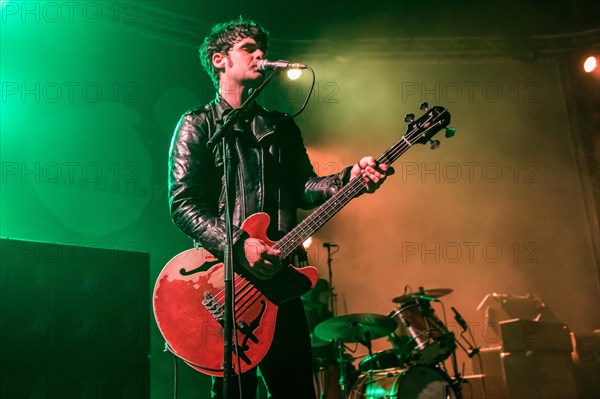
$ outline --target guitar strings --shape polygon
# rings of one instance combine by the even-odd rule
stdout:
[[[339,209],[340,204],[344,205],[349,202],[352,198],[362,190],[363,186],[363,182],[360,177],[356,177],[345,187],[331,198],[331,200],[327,201],[323,207],[318,209],[316,216],[305,219],[307,222],[299,224],[297,229],[294,229],[290,234],[290,238],[288,242],[283,243],[279,249],[284,253],[298,245],[300,240],[305,236],[311,234],[316,225],[321,225],[323,221],[327,221],[327,219],[332,217]],[[396,144],[400,144],[398,156],[410,148],[401,140]],[[387,158],[385,153],[377,160],[380,162]],[[311,223],[314,219],[315,223]]]
[[[320,208],[314,212],[319,212],[313,217],[305,219],[309,222],[301,223],[290,234],[289,240],[283,243],[278,248],[277,243],[274,247],[281,250],[284,255],[290,250],[297,247],[304,236],[312,234],[316,226],[320,226],[324,222],[335,215],[341,208],[339,205],[344,205],[363,189],[363,182],[361,177],[357,176],[349,184],[336,194]],[[398,156],[405,152],[409,147],[402,140],[397,143],[399,148],[398,152]],[[385,152],[378,160],[378,162],[385,162],[389,155],[393,155],[389,158],[397,157],[396,154]]]
[[[322,207],[316,210],[317,214],[313,217],[307,218],[289,233],[290,237],[288,241],[283,243],[278,247],[279,241],[274,247],[281,250],[284,255],[298,246],[303,238],[315,232],[316,226],[320,226],[339,211],[341,207],[338,208],[338,200],[343,199],[339,203],[343,206],[349,202],[352,198],[362,190],[363,181],[358,175],[357,177],[325,203]],[[415,143],[420,136],[425,136],[427,131],[440,126],[440,121],[428,125],[428,128],[420,132],[417,125],[412,131],[407,133],[389,149],[380,156],[377,160],[378,163],[394,162]],[[313,219],[316,223],[311,223]],[[441,115],[447,111],[443,111]]]
[[[261,294],[259,290],[247,280],[238,274],[235,274],[234,281],[234,288],[235,293],[234,302],[236,314],[237,316],[241,316],[247,310],[257,301]],[[224,307],[224,289],[222,289],[213,297]]]

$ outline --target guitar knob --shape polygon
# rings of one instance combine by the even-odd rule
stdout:
[[[420,110],[424,110],[425,111],[429,110],[428,102],[422,102],[420,105]]]
[[[439,148],[440,144],[440,141],[438,140],[430,140],[430,144],[429,145],[431,150],[435,150],[435,149]]]
[[[454,128],[446,128],[445,131],[445,136],[446,138],[450,138],[454,136],[455,134],[456,129]]]
[[[411,113],[412,114],[407,114],[404,118],[404,122],[408,123],[412,123],[414,120],[415,115]]]

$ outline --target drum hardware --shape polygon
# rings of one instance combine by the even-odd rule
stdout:
[[[391,345],[397,356],[399,362],[398,367],[402,367],[406,365],[412,354],[414,346],[414,338],[411,337],[407,328],[400,316],[400,309],[395,309],[389,313],[387,317],[397,321],[397,328],[392,333],[388,335],[386,339]]]
[[[451,308],[462,331],[458,336],[448,330],[444,322],[437,318],[431,303],[436,301],[445,309],[443,304],[438,298],[450,294],[454,290],[446,288],[425,290],[420,286],[418,291],[405,293],[393,299],[393,303],[399,303],[398,307],[386,316],[375,314],[353,314],[331,318],[320,323],[314,328],[314,334],[318,342],[331,342],[334,349],[339,370],[339,386],[341,399],[363,399],[387,398],[420,399],[427,398],[462,399],[463,374],[459,371],[456,354],[457,346],[466,352],[469,357],[475,356],[479,350],[464,335],[467,331],[474,340],[466,322],[454,307]],[[360,377],[354,382],[349,380],[346,366],[356,358],[349,360],[344,347],[347,342],[360,343],[367,348],[368,354],[359,364]],[[387,337],[394,349],[372,353],[372,339]],[[450,356],[454,375],[451,379],[442,363]],[[466,344],[461,343],[458,338],[462,339]],[[321,392],[320,399],[325,398]]]
[[[472,334],[468,329],[468,325],[457,310],[453,306],[451,308],[455,315],[455,319],[460,326],[462,330],[459,335],[462,340],[468,345],[469,349],[468,349],[457,339],[455,339],[455,343],[471,358],[479,353],[480,349],[468,340],[464,335],[468,330],[473,342],[475,339]],[[452,363],[454,371],[454,377],[452,381],[452,384],[456,392],[460,394],[459,399],[462,398],[462,387],[464,379],[463,374],[459,373],[455,350],[452,354]],[[485,384],[484,389],[485,391]]]
[[[375,354],[375,358],[368,364],[364,359],[358,367],[364,374],[355,385],[352,394],[366,395],[353,397],[359,398],[388,397],[380,395],[383,391],[388,392],[389,397],[422,398],[421,394],[411,390],[410,386],[415,384],[410,379],[417,375],[415,369],[428,376],[417,379],[425,381],[423,389],[433,392],[441,398],[462,398],[463,379],[458,367],[456,353],[457,346],[466,352],[469,357],[475,356],[479,350],[464,335],[468,330],[468,325],[455,308],[451,308],[455,315],[455,319],[462,329],[458,337],[447,329],[446,325],[435,314],[432,303],[440,303],[443,309],[444,319],[446,314],[443,302],[437,299],[453,292],[452,288],[442,288],[425,290],[422,286],[415,292],[407,286],[403,294],[391,300],[399,306],[388,314],[389,318],[397,320],[398,327],[388,338],[396,352],[404,361],[398,369],[382,369],[391,363],[384,358],[390,355],[384,352]],[[440,368],[442,362],[450,356],[454,373],[453,379]],[[425,382],[433,381],[431,387]],[[403,352],[408,353],[406,357],[402,357]],[[458,338],[462,339],[466,344],[461,343]]]
[[[408,361],[413,364],[434,365],[441,362],[450,356],[456,347],[454,334],[448,331],[443,322],[437,318],[431,302],[440,302],[437,298],[450,293],[454,290],[445,288],[425,290],[420,286],[418,291],[406,293],[393,299],[393,303],[399,303],[399,309],[393,313],[395,318],[399,316],[401,323],[406,327],[406,331],[413,341],[413,352]]]
[[[455,315],[455,319],[461,327],[462,331],[460,334],[461,338],[466,342],[469,347],[468,351],[457,339],[456,343],[463,349],[470,359],[479,353],[480,349],[474,346],[468,339],[464,337],[464,333],[468,331],[468,326],[466,322],[462,317],[458,311],[453,307],[451,308]],[[474,339],[474,337],[471,338]]]
[[[429,399],[433,398],[438,399],[457,399],[461,396],[456,392],[451,380],[448,375],[438,368],[424,365],[414,365],[414,366],[392,370],[381,370],[359,376],[350,393],[349,399]]]
[[[369,356],[373,358],[372,347],[372,340],[384,337],[392,332],[397,326],[397,322],[385,316],[376,314],[349,314],[351,315],[340,316],[329,319],[322,322],[315,327],[315,335],[321,340],[334,342],[340,373],[339,381],[341,397],[343,399],[347,399],[347,381],[346,362],[344,355],[344,342],[355,342],[360,343],[366,346],[369,352]]]
[[[316,387],[315,387],[319,395],[319,399],[325,399],[329,390],[328,370],[329,366],[327,359],[323,358],[318,358],[318,370],[315,374],[316,382],[315,380]]]
[[[347,399],[347,378],[346,367],[344,359],[344,344],[342,339],[335,339],[334,344],[336,348],[337,354],[337,360],[340,373],[339,374],[339,381],[340,393],[341,399]]]
[[[313,369],[315,390],[319,399],[339,399],[341,395],[339,382],[340,376],[340,370],[345,370],[345,386],[348,387],[352,386],[356,380],[358,372],[352,363],[355,359],[353,356],[345,351],[343,353],[342,362],[340,362],[337,356],[337,346],[333,343],[329,343],[331,350],[331,357],[313,359]]]
[[[396,351],[396,349],[389,349],[374,353],[370,355],[366,355],[360,362],[358,366],[359,372],[366,373],[376,370],[395,369],[403,367],[406,365],[406,358]]]
[[[367,333],[371,340],[382,338],[391,333],[397,326],[397,322],[383,315],[368,313],[363,314],[352,314],[341,316],[331,318],[322,322],[316,326],[315,331],[316,336],[321,339],[327,341],[332,341],[336,339],[340,339],[344,342],[359,342],[364,341]]]
[[[421,299],[431,301],[437,301],[437,298],[447,295],[453,292],[453,290],[448,288],[441,288],[435,289],[423,290],[423,287],[419,287],[419,292],[405,292],[400,296],[393,298],[392,302],[402,304],[408,301],[417,299]]]

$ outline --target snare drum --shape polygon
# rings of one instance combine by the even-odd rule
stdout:
[[[448,331],[445,326],[435,315],[434,310],[427,300],[416,300],[403,303],[400,309],[400,313],[402,320],[414,342],[413,357],[409,360],[414,364],[434,365],[446,359],[455,350],[456,346],[454,334]]]
[[[349,399],[456,399],[457,395],[451,385],[451,380],[447,374],[436,368],[420,365],[416,365],[409,368],[363,374],[357,380],[349,394]]]

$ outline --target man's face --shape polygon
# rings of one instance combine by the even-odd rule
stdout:
[[[243,38],[232,47],[227,53],[224,58],[218,58],[219,62],[215,62],[214,56],[213,61],[217,67],[224,69],[220,76],[221,81],[229,82],[246,86],[252,86],[262,78],[262,74],[258,71],[257,66],[258,61],[264,58],[264,53],[253,38]]]

